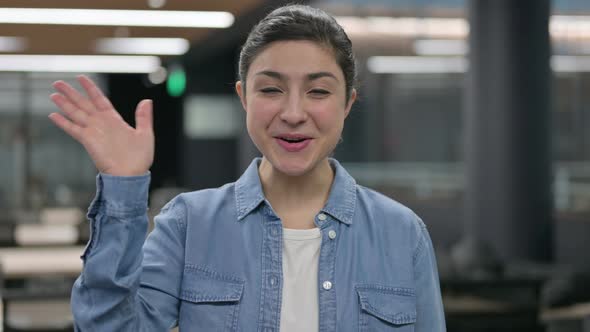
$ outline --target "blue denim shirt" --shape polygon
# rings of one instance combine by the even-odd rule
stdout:
[[[258,173],[259,159],[255,159],[237,182],[215,189],[202,190],[179,195],[167,204],[156,218],[156,227],[145,240],[148,225],[147,206],[149,175],[130,177],[117,177],[101,174],[97,178],[97,194],[89,209],[88,215],[91,225],[91,238],[83,255],[84,268],[73,289],[71,303],[77,331],[167,331],[178,324],[183,331],[279,331],[282,289],[282,223],[264,196]],[[366,331],[431,332],[446,331],[436,265],[432,244],[424,224],[412,211],[387,197],[356,184],[354,180],[338,162],[332,159],[335,176],[327,203],[314,220],[322,235],[318,272],[319,302],[319,331]]]

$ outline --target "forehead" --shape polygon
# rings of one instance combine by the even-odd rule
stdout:
[[[343,81],[343,73],[336,61],[333,51],[329,48],[316,42],[310,41],[278,41],[270,44],[256,56],[249,69],[248,75],[248,79],[254,79],[255,74],[259,72],[268,71],[278,72],[289,78],[299,78],[307,77],[310,73],[325,72],[331,72],[339,81]]]

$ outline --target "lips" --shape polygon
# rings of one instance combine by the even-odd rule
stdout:
[[[303,135],[295,134],[285,134],[283,135],[278,135],[274,137],[278,144],[284,149],[289,152],[298,152],[304,149],[308,146],[311,141],[311,137]]]

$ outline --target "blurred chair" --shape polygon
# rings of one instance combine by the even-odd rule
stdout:
[[[590,332],[590,270],[574,270],[548,281],[544,287],[542,293],[542,301],[543,309],[541,315],[541,319],[547,328],[547,332]]]

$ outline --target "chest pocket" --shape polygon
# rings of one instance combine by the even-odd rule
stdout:
[[[401,288],[370,284],[356,285],[356,289],[359,299],[359,331],[384,331],[407,332],[413,332],[416,319],[416,301],[414,289],[408,288]]]
[[[191,265],[186,265],[182,282],[180,296],[181,302],[179,322],[181,331],[237,331],[239,307],[244,285],[244,281],[236,276],[218,273],[209,269]]]

